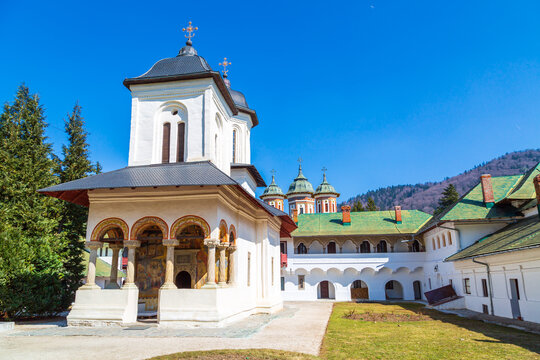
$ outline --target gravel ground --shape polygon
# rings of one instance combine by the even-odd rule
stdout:
[[[277,314],[271,315],[254,315],[246,319],[222,328],[214,329],[175,329],[161,328],[145,324],[132,328],[86,328],[62,327],[57,324],[39,324],[17,325],[15,330],[0,334],[0,359],[50,359],[59,360],[76,358],[81,359],[146,359],[150,357],[184,351],[231,349],[265,348],[299,352],[318,355],[321,343],[332,308],[332,302],[290,302],[285,304],[285,309]]]

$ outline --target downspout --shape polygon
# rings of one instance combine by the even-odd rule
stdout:
[[[476,258],[472,258],[472,262],[482,265],[486,266],[487,271],[488,283],[489,290],[489,294],[491,309],[491,315],[494,316],[493,300],[492,291],[492,286],[491,277],[490,268],[488,263],[481,262],[476,260]]]

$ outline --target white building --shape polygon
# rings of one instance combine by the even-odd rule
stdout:
[[[290,217],[254,197],[256,186],[267,186],[250,160],[250,132],[258,123],[255,111],[249,108],[243,94],[231,89],[229,81],[213,70],[203,58],[198,56],[189,39],[177,56],[159,61],[141,76],[124,80],[124,84],[132,93],[129,167],[40,190],[46,194],[89,207],[87,230],[87,246],[91,251],[86,284],[78,290],[67,323],[71,325],[123,324],[135,322],[138,315],[157,315],[158,324],[169,326],[217,326],[256,312],[273,312],[281,309],[279,238],[295,228]],[[101,288],[95,284],[97,250],[105,243],[114,251],[111,261],[115,269],[121,249],[128,248],[128,259],[125,282],[121,288]]]

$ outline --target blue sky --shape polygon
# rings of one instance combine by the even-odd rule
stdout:
[[[321,167],[328,167],[328,179],[342,194],[342,201],[358,193],[382,186],[440,180],[510,151],[540,147],[540,1],[412,1],[362,0],[347,2],[155,1],[32,2],[0,1],[0,38],[2,43],[0,101],[11,101],[18,85],[24,81],[32,91],[40,94],[50,126],[48,133],[58,152],[64,140],[63,119],[78,99],[88,126],[93,161],[100,160],[106,172],[127,165],[130,121],[130,93],[122,84],[123,78],[141,75],[161,58],[175,56],[185,41],[181,29],[190,19],[199,28],[193,45],[215,70],[225,55],[232,63],[229,75],[233,88],[245,93],[250,106],[257,111],[261,124],[252,131],[252,161],[269,182],[271,168],[277,169],[277,183],[285,190],[296,175],[299,155],[303,158],[304,173],[315,187],[321,182]]]

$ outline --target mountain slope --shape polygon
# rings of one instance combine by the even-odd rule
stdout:
[[[485,163],[479,165],[454,177],[448,178],[440,182],[430,182],[421,184],[409,185],[400,185],[381,188],[361,194],[349,199],[345,203],[350,205],[359,200],[366,205],[368,197],[373,197],[377,206],[383,210],[390,209],[395,205],[401,205],[403,209],[418,209],[430,213],[436,208],[442,192],[448,184],[452,183],[456,188],[460,196],[462,195],[479,182],[481,174],[489,173],[493,176],[500,176],[522,174],[540,161],[540,149],[526,150],[509,153]]]

